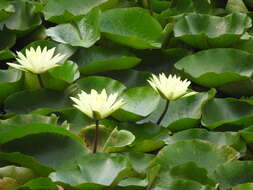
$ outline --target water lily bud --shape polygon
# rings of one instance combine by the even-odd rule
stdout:
[[[175,100],[187,94],[187,91],[189,86],[191,82],[186,79],[185,80],[181,80],[181,78],[174,75],[175,76],[169,75],[167,78],[164,73],[163,73],[158,76],[152,74],[152,76],[148,81],[152,88],[157,92],[164,98],[170,100]]]
[[[18,58],[15,59],[19,62],[19,64],[11,63],[6,63],[10,66],[16,69],[37,74],[41,74],[49,70],[58,66],[60,66],[56,63],[58,63],[64,59],[65,55],[58,54],[54,56],[55,48],[54,48],[47,50],[46,46],[42,51],[40,46],[38,46],[36,50],[32,47],[30,49],[26,49],[25,54],[27,55],[22,54],[21,52],[17,52]]]
[[[104,88],[100,94],[95,90],[93,88],[90,93],[91,94],[87,94],[87,93],[83,91],[79,94],[78,93],[78,98],[72,97],[70,98],[75,102],[74,107],[76,107],[77,108],[89,117],[95,120],[99,120],[103,119],[107,117],[115,111],[125,104],[125,102],[121,99],[117,100],[118,96],[118,93],[110,94],[112,95],[107,95],[107,93],[105,89]]]

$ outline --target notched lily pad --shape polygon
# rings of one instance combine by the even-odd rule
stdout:
[[[202,119],[201,121],[203,125],[210,129],[212,129],[225,125],[231,125],[241,127],[246,127],[252,124],[253,122],[253,105],[250,104],[242,100],[235,99],[231,98],[215,98],[211,100],[203,107],[203,112]]]
[[[69,44],[73,46],[79,46],[87,48],[92,46],[97,41],[100,39],[99,22],[100,15],[101,13],[99,9],[95,9],[93,10],[78,21],[75,21],[71,23],[57,25],[57,26],[49,28],[46,32],[48,36],[49,36],[54,40],[61,43],[68,44]]]
[[[233,14],[223,17],[212,16],[203,14],[191,14],[183,16],[175,25],[174,29],[174,33],[175,37],[194,47],[198,48],[203,49],[218,47],[226,47],[230,45],[239,39],[244,33],[247,29],[251,27],[251,19],[246,14],[240,13],[233,13]]]
[[[215,87],[221,90],[230,95],[235,96],[248,96],[253,95],[253,84],[251,78],[253,71],[253,66],[251,63],[253,60],[253,55],[247,52],[239,50],[233,49],[225,49],[222,48],[218,49],[213,49],[201,51],[192,55],[185,57],[177,62],[175,65],[176,68],[181,71],[188,75],[191,80],[200,85],[208,87]]]

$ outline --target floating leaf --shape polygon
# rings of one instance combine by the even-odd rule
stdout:
[[[21,78],[23,73],[17,70],[0,70],[0,90],[1,88],[0,95],[0,102],[4,101],[8,96],[16,92],[21,90],[23,86],[23,82]]]
[[[114,41],[124,45],[132,47],[132,48],[141,49],[160,48],[163,36],[162,35],[162,28],[158,22],[154,18],[150,16],[146,10],[139,8],[119,8],[117,9],[112,9],[105,12],[102,15],[100,27],[101,32],[108,38]]]
[[[251,84],[251,77],[253,69],[251,62],[253,59],[253,55],[250,54],[244,51],[233,49],[211,49],[207,50],[201,51],[195,54],[185,57],[177,62],[175,66],[180,70],[187,74],[195,83],[208,87],[216,87],[234,96],[249,95],[253,95]]]
[[[6,111],[20,114],[24,114],[32,112],[42,113],[47,114],[57,110],[60,110],[64,108],[68,108],[71,107],[70,100],[68,96],[68,94],[58,91],[51,90],[47,89],[40,89],[36,90],[27,90],[23,91],[13,94],[6,99],[5,103],[6,107]]]
[[[15,8],[14,7],[10,2],[6,0],[2,0],[0,3],[0,21],[2,21],[8,17],[14,12],[15,12]]]
[[[34,123],[35,124],[31,124],[20,126],[12,126],[9,130],[4,132],[0,134],[1,139],[0,142],[1,145],[0,148],[2,152],[7,153],[19,152],[28,156],[32,156],[43,165],[53,168],[57,168],[78,157],[84,155],[88,152],[86,148],[81,144],[81,139],[64,129],[54,125]],[[21,157],[17,157],[12,160],[19,160]]]
[[[20,184],[22,184],[36,177],[36,174],[30,169],[22,167],[18,167],[12,165],[8,166],[2,167],[0,169],[0,178],[9,177],[15,180]]]
[[[246,145],[242,138],[241,138],[239,133],[235,132],[216,132],[208,131],[204,129],[189,129],[174,134],[173,136],[167,136],[169,137],[165,140],[167,144],[172,144],[178,141],[185,140],[189,140],[198,139],[212,142],[213,143],[222,146],[226,145],[234,148],[238,151],[242,153],[245,153],[246,149]]]
[[[14,1],[13,4],[15,8],[15,13],[14,13],[9,17],[0,23],[0,28],[4,26],[11,30],[24,31],[30,30],[40,25],[41,24],[41,20],[40,16],[36,12],[32,4],[22,1]]]
[[[67,184],[73,187],[81,189],[87,188],[94,189],[98,188],[99,189],[103,187],[112,185],[115,181],[119,179],[121,173],[126,172],[131,168],[128,161],[125,157],[118,155],[101,154],[93,154],[85,156],[75,162],[77,163],[67,168],[64,168],[50,174],[50,178],[55,182],[59,182],[65,184]]]
[[[223,190],[229,189],[234,186],[245,183],[252,182],[253,178],[253,162],[251,161],[236,161],[230,163],[224,164],[220,166],[215,170],[214,175],[215,179],[219,182],[220,186],[220,189]]]
[[[49,28],[46,32],[48,36],[49,36],[54,40],[61,43],[73,45],[71,46],[79,46],[87,48],[92,46],[97,41],[100,39],[99,24],[99,18],[101,13],[99,9],[95,9],[86,15],[80,20],[75,22],[64,24],[58,25],[54,27]]]
[[[189,162],[194,162],[200,167],[205,168],[209,172],[213,172],[218,165],[232,161],[238,158],[239,153],[232,148],[228,146],[218,146],[212,143],[206,141],[198,140],[187,140],[183,141],[179,141],[173,144],[165,146],[158,154],[155,159],[153,164],[160,164],[162,170],[166,170],[180,164],[183,164]]]
[[[100,6],[109,1],[110,0],[86,0],[85,2],[82,0],[67,1],[65,0],[49,0],[46,5],[43,12],[47,20],[57,23],[61,23],[69,21],[75,18],[75,17],[79,17],[88,13],[94,8]]]
[[[150,87],[139,87],[135,88],[129,89],[123,93],[121,97],[123,98],[126,103],[126,104],[121,107],[120,109],[113,113],[113,117],[114,117],[119,120],[124,121],[133,121],[140,120],[152,113],[156,108],[160,100],[160,96]]]
[[[223,125],[228,124],[236,126],[246,127],[251,124],[253,123],[253,109],[253,105],[252,105],[248,103],[237,99],[227,98],[215,98],[211,100],[203,107],[203,109],[202,124],[210,129],[213,129]]]
[[[251,27],[251,19],[245,14],[239,13],[235,13],[225,17],[221,17],[213,16],[202,14],[191,14],[183,16],[175,25],[174,30],[174,35],[181,40],[194,47],[203,49],[217,47],[225,47],[230,45],[239,39],[244,33],[247,29]]]
[[[210,13],[212,9],[212,5],[211,5],[210,1],[206,0],[173,0],[172,3],[172,7],[175,8],[178,13],[193,12],[206,13]]]
[[[135,136],[130,132],[126,130],[117,130],[117,128],[115,128],[111,133],[105,143],[103,149],[106,151],[110,152],[110,149],[117,148],[125,147],[126,146],[132,144],[132,143],[135,139]]]
[[[88,93],[90,93],[91,89],[94,89],[100,92],[105,88],[107,92],[111,94],[116,92],[120,94],[121,93],[125,90],[126,87],[124,85],[117,81],[110,78],[97,76],[91,76],[89,77],[84,77],[77,81],[77,85],[80,89],[85,91]]]
[[[95,46],[92,47],[88,49],[81,49],[74,55],[72,59],[77,63],[78,63],[80,71],[83,74],[88,74],[86,75],[93,74],[103,72],[105,71],[116,70],[128,69],[133,67],[137,65],[141,60],[133,55],[135,54],[129,53],[126,49],[120,48],[110,48]]]

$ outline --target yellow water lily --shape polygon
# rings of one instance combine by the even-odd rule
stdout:
[[[25,55],[20,52],[17,52],[17,56],[19,56],[15,59],[17,60],[19,64],[11,63],[6,63],[10,66],[16,69],[37,74],[41,74],[49,70],[58,66],[60,65],[56,64],[60,62],[64,59],[65,55],[58,54],[54,56],[55,48],[47,49],[48,48],[44,46],[43,51],[39,45],[36,50],[32,47],[30,49],[26,49],[25,54]]]
[[[118,96],[118,93],[116,93],[108,95],[105,89],[102,90],[99,94],[96,90],[92,89],[89,95],[87,93],[83,91],[82,90],[80,94],[78,94],[78,98],[72,97],[70,98],[75,102],[74,107],[78,108],[78,109],[89,117],[95,120],[100,120],[105,118],[112,114],[115,111],[125,104],[125,102],[121,99],[117,100]]]
[[[148,81],[152,88],[157,92],[163,97],[168,100],[175,100],[187,94],[188,87],[192,83],[186,79],[185,80],[181,80],[181,78],[176,76],[177,75],[169,75],[167,78],[166,75],[163,73],[162,73],[157,76],[153,74],[152,75],[152,76]]]

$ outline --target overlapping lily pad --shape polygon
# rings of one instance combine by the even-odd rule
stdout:
[[[102,15],[100,27],[101,32],[108,38],[118,43],[131,47],[138,49],[143,49],[160,48],[161,46],[163,36],[162,33],[162,28],[158,22],[153,18],[149,14],[146,10],[139,8],[120,8],[118,9],[114,9],[106,11]]]
[[[251,83],[252,83],[251,78],[253,67],[251,63],[253,59],[252,55],[244,51],[233,49],[213,49],[201,51],[195,54],[185,57],[177,62],[175,66],[178,69],[184,72],[188,76],[195,82],[200,85],[208,87],[214,87],[218,88],[228,94],[235,96],[240,96],[244,95],[246,96],[253,95]]]
[[[79,69],[82,74],[86,74],[88,75],[113,70],[119,70],[128,69],[133,67],[140,63],[141,59],[137,58],[136,56],[125,49],[124,48],[114,47],[101,47],[93,46],[92,48],[86,49],[81,49],[71,58],[79,65]]]
[[[244,33],[247,29],[251,27],[251,19],[245,14],[239,13],[235,13],[225,17],[221,17],[213,16],[202,14],[191,14],[183,16],[175,25],[174,30],[174,35],[181,40],[192,46],[197,48],[204,49],[218,47],[226,47],[237,41]]]
[[[216,98],[211,100],[205,105],[203,109],[202,124],[210,129],[212,129],[216,128],[220,126],[227,125],[233,126],[246,127],[252,124],[253,120],[252,113],[253,115],[253,105],[250,104],[244,101],[236,100],[238,99],[226,98],[228,99],[222,98]]]
[[[54,27],[47,29],[46,33],[49,36],[54,40],[61,43],[73,45],[71,46],[79,46],[87,48],[93,45],[94,45],[94,43],[100,39],[99,25],[99,21],[100,15],[101,13],[99,9],[95,9],[83,17],[82,19],[75,22],[64,24],[58,25]]]

